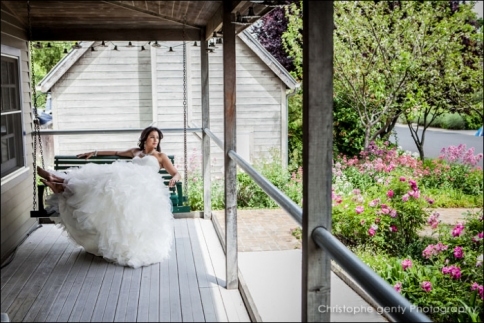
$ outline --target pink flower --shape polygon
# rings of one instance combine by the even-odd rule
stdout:
[[[396,218],[397,216],[397,211],[394,209],[393,208],[390,212],[390,216],[393,218]]]
[[[398,179],[402,182],[405,182],[406,180],[406,178],[402,176]]]
[[[421,283],[421,287],[425,292],[429,292],[433,289],[432,288],[431,282],[427,281],[425,281]]]
[[[404,259],[401,263],[403,270],[405,270],[412,267],[413,265],[411,260],[409,259]]]
[[[471,291],[473,291],[478,289],[480,285],[476,282],[474,282],[471,286]]]
[[[433,204],[434,202],[434,200],[433,199],[429,197],[425,197],[425,199],[429,204]]]
[[[413,191],[417,191],[418,187],[416,181],[414,180],[409,180],[409,184]]]
[[[402,201],[407,202],[409,198],[409,196],[410,195],[406,194],[402,196]]]
[[[483,239],[484,237],[484,232],[480,232],[479,234],[478,232],[478,237],[479,239]]]
[[[392,197],[393,199],[394,194],[393,190],[389,190],[387,193],[387,197],[391,199]]]
[[[374,236],[376,232],[376,230],[372,227],[371,226],[368,230],[368,234],[371,236]]]
[[[464,225],[461,223],[457,223],[457,225],[453,228],[452,233],[453,237],[457,237],[461,235],[464,228]]]
[[[460,259],[464,257],[464,253],[462,247],[458,246],[456,248],[455,246],[453,253],[455,258]]]
[[[380,223],[381,219],[379,218],[375,218],[375,223]]]
[[[398,282],[393,286],[395,290],[399,293],[401,293],[402,285],[400,282]]]
[[[436,229],[440,221],[438,219],[440,215],[438,212],[433,212],[429,218],[428,217],[427,224],[431,226],[432,229]]]
[[[461,272],[460,268],[454,265],[450,265],[452,266],[444,267],[442,269],[442,273],[445,275],[449,274],[450,275],[452,279],[460,279],[461,277]]]
[[[424,258],[428,259],[437,253],[434,248],[434,245],[430,244],[423,250],[422,255]]]
[[[364,211],[364,207],[362,206],[357,206],[355,210],[357,214],[359,214],[363,212]]]
[[[371,207],[375,207],[380,203],[380,199],[378,198],[374,200],[373,199],[370,203],[369,201],[369,206]]]
[[[390,227],[390,231],[393,232],[397,232],[398,230],[396,226],[395,225],[391,225]]]

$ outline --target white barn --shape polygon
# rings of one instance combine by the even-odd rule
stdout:
[[[133,47],[128,47],[128,42],[105,42],[106,47],[101,46],[103,42],[82,42],[82,48],[73,50],[60,61],[38,86],[39,90],[52,93],[53,130],[104,129],[124,129],[143,128],[152,124],[162,129],[173,128],[183,128],[184,115],[183,50],[182,42],[159,42],[160,47],[153,47],[154,42],[131,42]],[[237,49],[236,71],[237,75],[237,151],[250,162],[261,156],[269,156],[271,151],[279,153],[283,164],[287,164],[287,96],[300,85],[289,74],[260,44],[249,32],[245,31],[238,35],[236,43]],[[127,149],[136,146],[138,133],[121,134],[55,135],[53,149],[46,149],[46,160],[51,161],[54,154],[72,155],[91,150]],[[186,69],[187,77],[186,92],[188,127],[201,128],[201,81],[200,48],[191,42],[186,42]],[[214,51],[209,54],[210,128],[218,137],[223,137],[223,71],[222,58],[223,44],[216,44]],[[183,161],[184,139],[183,133],[165,133],[161,145],[164,152],[175,155],[178,166]],[[201,134],[188,132],[187,136],[188,158],[192,160],[201,154]],[[223,171],[223,151],[212,142],[213,174],[221,175]]]

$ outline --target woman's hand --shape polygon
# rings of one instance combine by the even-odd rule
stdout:
[[[169,183],[169,187],[173,187],[176,183],[176,182],[180,180],[180,176],[179,173],[177,173],[170,179]]]
[[[77,158],[83,158],[87,159],[93,156],[96,156],[97,155],[97,151],[93,151],[95,152],[89,152],[76,155]]]

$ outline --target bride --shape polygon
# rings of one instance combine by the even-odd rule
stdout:
[[[160,140],[164,137],[158,128],[148,127],[142,131],[138,148],[133,148],[123,151],[95,151],[77,155],[78,158],[88,158],[99,155],[111,155],[131,157],[133,162],[119,160],[111,164],[99,164],[89,163],[80,168],[72,168],[66,173],[50,172],[38,167],[37,171],[44,184],[50,187],[54,193],[47,203],[61,215],[53,220],[63,227],[70,237],[88,252],[124,266],[136,267],[145,266],[162,261],[169,255],[173,238],[173,222],[172,207],[169,191],[158,172],[160,168],[165,168],[172,177],[168,186],[172,186],[180,179],[180,175],[166,154],[160,152]]]

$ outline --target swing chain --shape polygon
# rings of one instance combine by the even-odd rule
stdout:
[[[187,128],[188,124],[187,115],[187,82],[186,59],[186,33],[185,29],[186,21],[186,15],[184,16],[183,31],[183,100],[184,122],[184,185],[186,194],[188,194],[188,183],[187,164],[188,160],[187,159]]]
[[[36,167],[37,153],[37,144],[39,145],[42,165],[42,168],[45,168],[43,153],[42,140],[40,134],[40,121],[38,116],[37,107],[37,96],[35,84],[35,70],[33,64],[33,51],[32,40],[33,38],[31,22],[31,10],[30,1],[27,1],[28,24],[29,30],[29,47],[30,61],[31,77],[31,81],[33,96],[33,104],[34,120],[33,118],[34,131],[32,132],[33,154],[33,209],[35,210],[37,206],[36,196],[37,194],[37,183],[36,179],[37,171]]]

